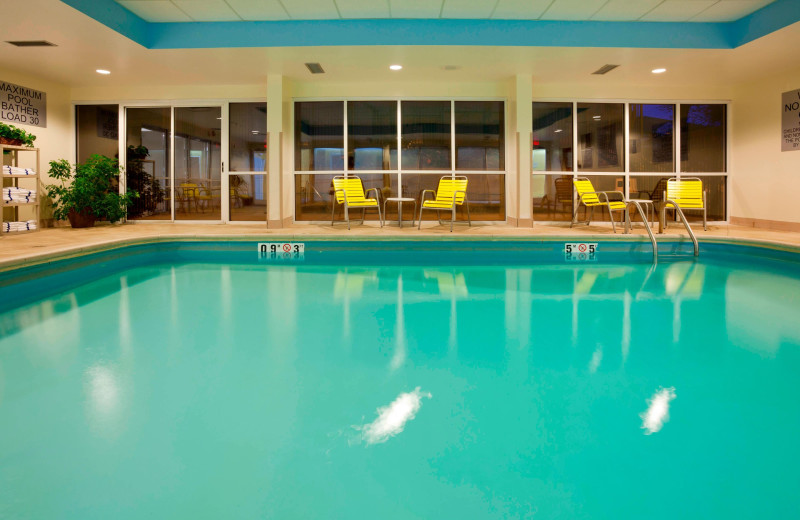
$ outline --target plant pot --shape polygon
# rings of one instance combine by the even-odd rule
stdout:
[[[93,227],[97,217],[88,209],[85,209],[79,212],[72,210],[68,213],[68,219],[72,228],[82,228]]]
[[[19,146],[21,146],[25,143],[21,140],[17,139],[11,139],[4,137],[0,136],[0,144]]]

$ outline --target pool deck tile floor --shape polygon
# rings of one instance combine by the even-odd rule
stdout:
[[[363,225],[354,224],[349,231],[344,224],[296,224],[271,230],[260,224],[147,223],[116,225],[101,225],[86,229],[73,229],[69,227],[46,228],[35,232],[3,235],[0,239],[0,270],[4,270],[107,247],[120,243],[174,239],[208,239],[215,240],[244,237],[294,239],[308,237],[365,240],[372,238],[422,240],[479,238],[490,239],[515,238],[541,239],[546,240],[556,237],[584,237],[592,236],[604,239],[630,239],[634,236],[641,240],[647,240],[646,232],[640,224],[635,226],[631,235],[613,234],[609,224],[581,225],[571,228],[567,224],[538,224],[525,228],[501,224],[480,224],[469,227],[458,223],[451,234],[448,225],[440,225],[434,222],[424,222],[421,231],[407,223],[401,230],[395,222],[381,228],[374,222],[368,222]],[[739,239],[768,242],[782,246],[800,247],[800,233],[727,225],[709,225],[708,232],[697,226],[692,227],[698,238]],[[657,237],[687,236],[681,225],[672,225],[666,234]]]

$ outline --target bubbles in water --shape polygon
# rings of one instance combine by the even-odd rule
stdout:
[[[402,432],[406,423],[415,417],[421,406],[423,397],[432,398],[430,392],[422,392],[419,386],[413,391],[400,394],[391,404],[377,409],[378,417],[371,423],[354,427],[361,431],[363,440],[368,444],[375,444],[385,442],[392,437]]]
[[[660,431],[664,423],[669,420],[669,404],[676,396],[674,387],[665,388],[660,388],[648,401],[648,409],[640,414],[643,422],[642,427],[647,435]]]

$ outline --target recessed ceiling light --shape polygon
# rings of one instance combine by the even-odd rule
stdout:
[[[653,69],[651,72],[655,74],[660,74],[666,72],[667,69],[663,68],[655,68],[657,69]]]
[[[597,115],[592,117],[594,118],[593,119],[597,120],[601,119],[601,116]]]
[[[255,135],[256,135],[260,132],[257,130],[252,130],[251,133]]]
[[[103,69],[96,69],[96,72],[103,75],[109,75],[110,73],[110,71]]]
[[[395,64],[396,65],[390,65],[390,69],[395,71],[400,70],[403,68],[403,67],[404,66]]]
[[[553,132],[558,133],[559,133],[563,131],[562,129],[557,129]]]

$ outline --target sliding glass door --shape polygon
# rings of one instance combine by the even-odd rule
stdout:
[[[221,203],[222,199],[221,172],[222,159],[221,154],[221,107],[174,107],[174,162],[175,220],[221,220]]]

